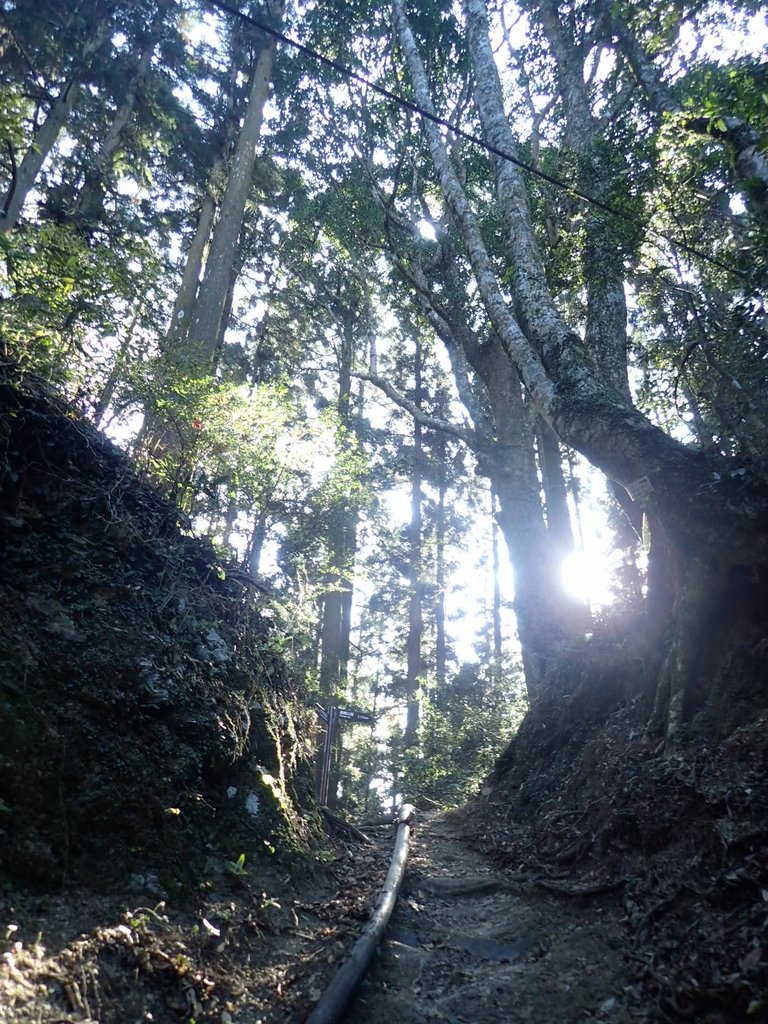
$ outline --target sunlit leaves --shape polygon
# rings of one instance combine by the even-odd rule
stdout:
[[[24,365],[53,379],[86,404],[88,397],[97,395],[110,357],[110,338],[114,339],[118,323],[124,318],[128,321],[143,297],[151,293],[158,269],[154,255],[146,245],[138,242],[132,253],[137,262],[127,267],[123,254],[107,248],[89,246],[78,232],[47,222],[33,231],[5,236],[0,240],[0,249],[4,256],[5,273],[0,272],[0,284],[7,295],[0,305],[0,324],[7,352]]]

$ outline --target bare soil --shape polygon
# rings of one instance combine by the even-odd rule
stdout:
[[[671,830],[676,805],[660,805],[648,780],[636,797],[654,807],[659,828],[665,821],[675,842],[642,854],[619,837],[616,823],[587,790],[579,817],[543,804],[533,824],[512,820],[502,787],[492,787],[467,807],[445,814],[419,814],[414,827],[406,880],[384,943],[348,1014],[348,1024],[415,1024],[429,1020],[457,1024],[568,1024],[590,1020],[619,1024],[694,1021],[706,1024],[766,1024],[766,932],[768,921],[764,816],[747,832],[736,813],[737,792],[722,752],[711,751],[711,778],[698,778],[699,791],[711,798],[716,782],[730,796],[731,817],[687,817]],[[305,1021],[370,916],[386,871],[395,827],[372,829],[373,843],[363,843],[350,833],[330,835],[312,854],[282,855],[246,867],[213,861],[197,891],[171,899],[153,878],[134,877],[129,889],[106,896],[73,886],[54,896],[7,895],[0,905],[0,1024],[194,1024],[283,1024]],[[670,777],[679,779],[684,761],[647,757],[674,797]],[[607,851],[595,813],[614,837]],[[749,789],[764,774],[758,768],[740,784]],[[745,751],[756,749],[752,736],[743,738]]]
[[[416,823],[409,873],[384,946],[349,1015],[349,1024],[419,1024],[428,1020],[454,1024],[566,1024],[587,1020],[609,1021],[618,1024],[648,1020],[628,967],[623,911],[614,891],[583,895],[555,876],[521,875],[495,868],[469,843],[455,817],[441,815]]]

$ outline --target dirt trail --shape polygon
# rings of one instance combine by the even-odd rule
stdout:
[[[387,829],[374,846],[337,842],[334,859],[311,875],[255,866],[240,878],[224,871],[184,901],[153,904],[135,894],[97,896],[75,889],[54,897],[0,898],[0,1024],[191,1024],[297,1024],[307,1017],[355,941],[376,900],[392,849],[393,832]],[[419,815],[414,825],[406,879],[384,943],[347,1016],[345,1024],[574,1024],[590,1020],[619,1024],[643,1024],[661,1019],[643,1010],[642,994],[631,977],[630,941],[618,890],[573,897],[541,887],[542,878],[495,869],[463,836],[459,815]],[[547,877],[546,884],[574,889],[575,880]]]
[[[462,837],[458,826],[443,815],[421,818],[414,829],[408,874],[385,942],[348,1015],[348,1024],[411,1024],[436,1020],[449,1024],[564,1024],[591,1019],[621,1024],[647,1019],[641,1010],[631,1007],[634,998],[622,950],[627,942],[619,908],[610,893],[578,898],[553,893],[495,870]]]

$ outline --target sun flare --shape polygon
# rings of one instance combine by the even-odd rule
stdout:
[[[563,561],[561,568],[561,575],[563,586],[567,593],[573,597],[588,603],[591,607],[605,607],[613,603],[612,576],[610,561],[602,552],[579,550],[567,556]]]

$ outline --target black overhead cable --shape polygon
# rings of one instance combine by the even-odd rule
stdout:
[[[622,211],[601,200],[491,144],[480,137],[423,108],[402,96],[372,81],[363,75],[270,26],[259,19],[247,14],[223,0],[203,0],[210,6],[227,13],[252,26],[278,41],[282,42],[349,79],[354,81],[424,119],[434,123],[490,153],[551,184],[588,204],[596,207],[616,218],[632,223],[632,218]],[[741,278],[748,278],[746,273],[726,264],[679,239],[660,232],[648,231],[653,235],[700,259]]]

